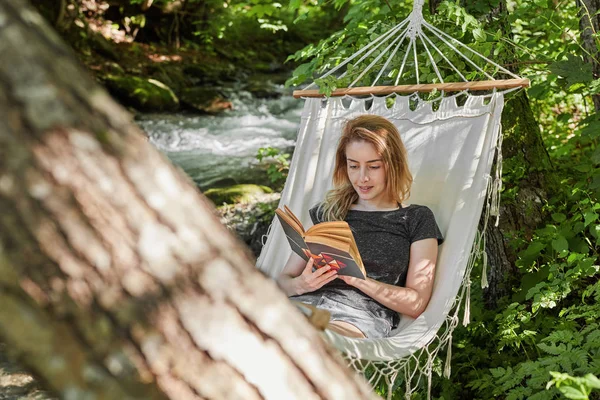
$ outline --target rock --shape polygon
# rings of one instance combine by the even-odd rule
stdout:
[[[278,205],[280,197],[280,193],[272,193],[259,196],[254,200],[249,202],[236,204],[226,205],[218,208],[222,223],[232,232],[238,236],[241,240],[247,244],[255,256],[258,257],[263,246],[262,243],[266,236],[270,225],[274,217],[274,212]]]
[[[222,96],[222,95],[217,89],[197,87],[195,88],[184,89],[181,93],[181,101],[183,105],[194,110],[210,114],[216,114],[223,111],[233,109],[233,104]]]
[[[232,63],[224,63],[217,65],[209,63],[198,63],[196,64],[187,65],[183,68],[183,72],[192,80],[197,84],[201,84],[207,86],[212,86],[221,84],[223,82],[236,82],[239,72]]]
[[[195,64],[191,65],[188,65],[183,68],[183,73],[191,79],[195,84],[199,84],[214,83],[217,81],[217,74],[209,70],[201,65]]]
[[[161,82],[153,79],[147,79],[131,76],[120,76],[110,75],[104,78],[104,82],[111,94],[121,101],[124,105],[131,106],[138,110],[147,112],[158,111],[176,111],[179,107],[179,101],[177,97],[170,88]]]
[[[157,64],[148,68],[148,71],[152,79],[154,79],[164,83],[176,93],[180,95],[182,90],[195,83],[194,81],[187,76],[179,65],[168,65],[170,64],[163,65]]]
[[[101,55],[114,61],[120,61],[120,56],[116,49],[113,46],[112,42],[108,40],[102,35],[98,33],[88,30],[89,39],[89,43],[92,49]]]
[[[254,201],[264,195],[273,193],[273,190],[265,186],[253,184],[239,184],[233,186],[218,188],[213,188],[206,191],[204,195],[212,201],[216,205],[239,203],[245,203]]]

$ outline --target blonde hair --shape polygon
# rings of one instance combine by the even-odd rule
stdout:
[[[352,142],[365,142],[370,143],[381,157],[385,168],[387,193],[390,199],[399,204],[408,199],[413,179],[408,166],[406,150],[396,127],[388,120],[382,117],[374,115],[363,115],[346,122],[336,152],[335,166],[333,176],[333,189],[328,192],[319,210],[325,221],[343,220],[346,216],[349,209],[359,198],[348,177],[347,169],[346,148]]]

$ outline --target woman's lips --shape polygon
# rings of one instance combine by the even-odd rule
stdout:
[[[365,193],[369,192],[372,188],[372,186],[360,186],[358,187],[360,191],[360,192]]]

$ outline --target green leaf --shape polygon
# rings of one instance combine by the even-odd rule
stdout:
[[[600,379],[599,379],[595,376],[593,374],[589,373],[583,377],[584,384],[592,388],[599,389],[600,389]]]
[[[564,396],[570,399],[587,400],[588,400],[588,395],[580,389],[569,386],[563,386],[559,387],[559,389]]]
[[[591,171],[591,165],[587,164],[581,164],[574,167],[575,169],[576,170],[580,172],[586,173]]]
[[[598,214],[597,214],[594,212],[588,211],[584,213],[584,224],[586,227],[598,219]]]
[[[596,165],[600,164],[600,147],[597,147],[594,152],[591,156],[591,161]],[[598,125],[600,125],[599,123]]]
[[[592,67],[591,63],[586,63],[581,57],[569,54],[566,60],[556,62],[550,65],[549,68],[552,73],[565,79],[568,86],[570,86],[579,83],[587,83],[591,82],[593,78],[592,71]]]
[[[566,216],[564,214],[560,213],[554,213],[553,215],[552,213],[552,218],[554,221],[559,223],[564,221],[566,220]]]
[[[559,253],[565,250],[568,250],[568,243],[567,239],[563,236],[559,236],[558,238],[552,241],[552,247]]]
[[[544,243],[536,241],[537,242],[532,242],[528,247],[523,253],[522,255],[525,256],[534,256],[539,255],[539,254],[546,246]]]
[[[487,39],[487,35],[484,30],[480,28],[475,28],[472,33],[475,39],[479,42],[485,42]]]
[[[597,79],[593,81],[592,82],[589,86],[590,94],[596,94],[600,93],[600,79]]]

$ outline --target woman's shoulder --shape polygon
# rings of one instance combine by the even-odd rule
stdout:
[[[428,210],[430,210],[430,208],[428,206],[419,204],[408,204],[402,203],[402,209],[404,209],[407,211],[416,212],[420,212]]]
[[[433,212],[428,206],[414,204],[407,207],[407,215],[408,225],[411,236],[411,241],[414,242],[422,239],[431,238],[438,238],[438,244],[441,244],[444,240],[443,236],[440,230]]]
[[[406,214],[410,216],[415,220],[426,219],[435,219],[434,214],[430,207],[425,205],[415,204],[404,205],[403,203],[402,207]]]

